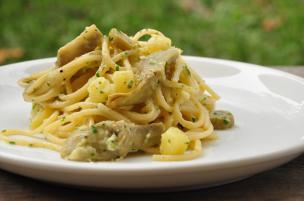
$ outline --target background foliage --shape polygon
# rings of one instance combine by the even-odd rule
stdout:
[[[85,26],[95,23],[103,33],[107,33],[111,27],[116,27],[129,34],[133,34],[142,28],[148,27],[158,29],[173,39],[174,44],[183,49],[185,54],[231,59],[266,65],[304,65],[304,0],[190,0],[113,0],[109,1],[95,0],[42,0],[38,1],[22,0],[17,1],[7,0],[0,0],[0,48],[4,51],[9,48],[19,48],[24,52],[14,59],[10,58],[3,62],[7,63],[24,60],[55,56],[58,48],[79,34]]]

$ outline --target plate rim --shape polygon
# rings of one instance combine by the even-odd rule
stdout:
[[[134,163],[126,164],[111,162],[98,162],[98,165],[94,165],[97,163],[92,163],[69,161],[69,163],[63,163],[56,161],[49,161],[32,158],[29,158],[13,154],[0,151],[0,160],[7,163],[20,165],[23,166],[34,166],[38,168],[58,170],[83,171],[110,173],[134,173],[141,174],[139,173],[158,172],[183,171],[187,171],[187,168],[191,167],[191,171],[199,170],[201,171],[213,169],[218,169],[255,164],[263,162],[293,155],[304,153],[304,140],[299,141],[299,142],[285,148],[275,150],[260,154],[234,159],[228,159],[219,161],[204,163],[195,163],[189,164],[187,161],[169,162],[173,165],[165,166],[159,166],[155,165],[151,166],[142,165],[138,166],[134,166]],[[265,70],[270,73],[279,74],[287,78],[299,81],[300,83],[304,85],[304,78],[285,72],[275,69],[255,64],[237,61],[215,58],[194,56],[182,55],[187,60],[207,61],[209,62],[233,65],[233,64],[246,66],[246,68],[257,69],[257,68]],[[39,64],[39,63],[55,61],[56,57],[47,57],[49,58],[44,58],[25,61],[0,66],[0,72],[7,69],[12,66],[25,65],[31,63]],[[163,162],[155,162],[158,163],[165,163]],[[107,166],[109,163],[112,165]]]

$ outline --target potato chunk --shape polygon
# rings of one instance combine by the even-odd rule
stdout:
[[[107,100],[108,95],[112,92],[112,88],[113,88],[110,82],[106,79],[102,77],[100,77],[91,82],[88,88],[89,96],[91,101],[99,103],[97,102],[105,103]]]
[[[112,79],[114,84],[115,92],[118,93],[126,93],[130,91],[134,88],[135,83],[134,79],[134,75],[132,71],[117,71],[113,74]]]
[[[148,55],[153,53],[156,52],[163,50],[169,49],[171,46],[171,41],[168,37],[158,36],[156,35],[152,37],[146,42],[145,46],[141,49],[140,50],[143,54]]]
[[[189,138],[188,137],[184,132],[179,129],[175,127],[171,127],[164,133],[163,133],[161,138],[160,153],[163,155],[176,155],[183,154],[187,149],[190,142]]]

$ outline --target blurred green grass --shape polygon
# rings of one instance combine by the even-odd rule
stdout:
[[[168,0],[113,0],[109,1],[101,0],[42,0],[38,1],[24,0],[0,0],[0,48],[22,47],[26,53],[22,58],[5,61],[9,63],[24,60],[55,56],[57,49],[80,33],[85,26],[95,23],[103,33],[107,33],[111,27],[116,27],[129,34],[133,34],[143,28],[156,28],[172,38],[174,44],[184,50],[184,54],[230,59],[266,65],[304,65],[304,0],[232,0],[228,1],[212,0],[182,0],[178,1]]]

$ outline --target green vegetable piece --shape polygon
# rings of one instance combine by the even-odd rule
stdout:
[[[231,112],[226,111],[222,110],[218,110],[216,111],[212,111],[210,114],[210,119],[215,129],[223,130],[226,129],[230,128],[234,126],[234,118]]]

